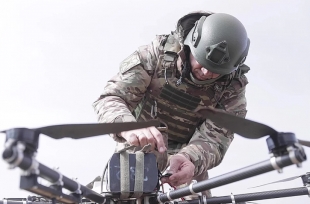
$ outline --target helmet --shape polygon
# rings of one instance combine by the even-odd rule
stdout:
[[[213,73],[224,75],[228,74],[236,70],[245,60],[248,53],[250,42],[247,36],[247,33],[244,27],[240,21],[231,15],[222,13],[216,13],[208,16],[203,16],[197,21],[184,40],[185,45],[189,46],[191,52],[198,63]]]

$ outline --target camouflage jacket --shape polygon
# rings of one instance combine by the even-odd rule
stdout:
[[[163,134],[168,145],[168,154],[178,153],[185,154],[195,165],[195,176],[199,175],[207,170],[217,166],[222,160],[229,146],[233,139],[233,133],[226,129],[218,126],[209,120],[203,120],[196,112],[208,106],[222,109],[245,118],[246,108],[245,87],[248,82],[244,74],[238,76],[234,73],[223,77],[210,85],[196,85],[187,79],[184,83],[179,86],[174,85],[180,73],[180,68],[177,61],[182,50],[182,45],[180,38],[176,33],[172,35],[159,35],[151,44],[139,47],[139,49],[123,61],[121,64],[119,73],[108,82],[103,92],[98,100],[94,102],[93,106],[98,116],[98,122],[125,122],[147,120],[151,118],[154,114],[168,127],[168,133]],[[177,95],[187,94],[185,98],[189,99],[188,96],[192,96],[194,105],[190,107],[185,107],[178,103],[179,100],[174,101],[166,97],[162,93],[167,90],[172,92],[177,92]],[[118,142],[124,142],[124,139],[114,134],[110,135]],[[157,112],[153,113],[154,107],[154,100],[158,106]],[[172,85],[167,87],[168,84]]]

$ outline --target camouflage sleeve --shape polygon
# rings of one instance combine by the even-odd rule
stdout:
[[[104,123],[123,122],[132,122],[137,120],[133,117],[132,112],[143,98],[152,78],[152,70],[155,70],[158,54],[157,50],[160,43],[161,37],[158,36],[151,44],[141,47],[122,62],[120,66],[120,69],[116,76],[109,80],[104,88],[103,92],[97,100],[93,103],[93,107],[97,116],[98,122]],[[123,138],[119,137],[115,134],[111,134],[112,138],[119,142],[124,142]]]
[[[217,125],[209,120],[205,120],[199,128],[197,128],[191,139],[189,143],[186,147],[182,148],[179,153],[183,154],[189,158],[194,163],[195,167],[195,176],[199,175],[204,172],[220,164],[223,159],[226,152],[234,137],[234,133],[226,129]],[[245,117],[247,111],[246,110],[245,86],[244,86],[232,92],[230,91],[225,92],[221,101],[221,103],[224,107],[226,111],[232,113],[241,117]],[[244,75],[241,77],[245,77]]]
[[[134,66],[129,70],[125,71],[121,71],[107,83],[102,94],[101,93],[100,98],[93,103],[93,106],[97,115],[98,122],[104,123],[123,122],[131,122],[136,121],[135,117],[131,113],[143,97],[150,82],[151,78],[140,63]],[[124,142],[124,139],[114,134],[109,135],[115,140],[119,142]],[[136,55],[138,53],[133,53]]]

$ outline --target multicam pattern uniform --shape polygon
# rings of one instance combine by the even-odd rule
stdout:
[[[154,114],[168,127],[167,133],[163,133],[166,144],[168,144],[168,154],[180,153],[186,155],[195,165],[194,179],[199,180],[208,178],[207,170],[212,168],[220,164],[229,146],[233,139],[233,133],[230,131],[217,125],[209,120],[205,120],[197,112],[207,106],[223,109],[241,117],[245,117],[246,109],[245,87],[248,82],[244,75],[236,77],[236,72],[226,76],[209,85],[203,85],[197,86],[187,79],[179,86],[175,85],[181,71],[176,67],[178,56],[176,53],[181,50],[180,39],[175,35],[162,35],[157,37],[151,44],[141,47],[121,63],[120,70],[118,74],[109,80],[103,92],[98,100],[94,102],[93,106],[98,116],[98,121],[103,123],[141,121],[151,119]],[[173,101],[173,96],[169,97],[169,93],[173,95],[174,91],[176,92],[175,96],[185,93],[184,100],[189,100],[193,106],[182,105],[179,100]],[[166,167],[167,163],[167,154],[160,154],[157,152],[159,167],[162,171]],[[125,142],[125,140],[117,135],[113,134],[111,136],[118,142]],[[153,112],[156,105],[157,111]],[[192,99],[188,98],[192,95]]]

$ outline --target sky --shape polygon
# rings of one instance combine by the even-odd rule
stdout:
[[[57,0],[18,1],[14,0],[0,0],[0,130],[18,127],[34,128],[49,125],[75,123],[96,123],[97,119],[91,104],[98,98],[108,80],[118,72],[120,62],[132,53],[140,46],[150,43],[157,34],[167,34],[174,30],[177,20],[187,13],[197,10],[202,10],[234,15],[244,24],[251,42],[249,53],[246,63],[251,69],[247,76],[249,80],[246,95],[248,103],[248,111],[247,118],[268,125],[281,132],[294,132],[299,139],[308,140],[309,108],[310,101],[308,88],[310,73],[309,65],[310,5],[309,0],[233,0],[203,0],[172,0],[168,1],[160,0],[103,1],[95,0],[86,1],[76,0],[61,1]],[[102,173],[104,167],[114,150],[115,143],[109,136],[102,136],[78,140],[68,139],[54,140],[42,134],[36,159],[48,167],[56,168],[69,178],[76,178],[81,183],[85,185]],[[265,137],[254,141],[236,136],[221,165],[210,171],[210,178],[269,159]],[[247,188],[273,181],[303,174],[309,171],[310,164],[307,160],[300,169],[295,166],[285,167],[282,175],[275,171],[213,189],[213,196],[222,196],[269,190],[303,187],[300,179],[289,182],[252,189]],[[9,170],[7,163],[0,159],[0,199],[10,197],[26,197],[33,194],[19,189],[20,169]],[[256,203],[271,204],[305,203],[309,201],[308,195],[290,198],[258,201]],[[2,153],[6,135],[0,133],[0,151]],[[309,156],[310,149],[305,148],[306,152]]]

